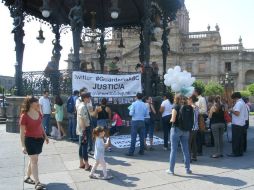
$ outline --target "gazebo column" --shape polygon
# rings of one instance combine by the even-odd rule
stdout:
[[[24,34],[23,26],[24,26],[23,6],[23,1],[21,0],[16,0],[14,6],[10,7],[11,17],[13,17],[14,21],[13,23],[14,27],[12,31],[12,33],[14,33],[15,48],[16,54],[15,73],[15,95],[20,96],[24,95],[23,94],[22,74],[23,56],[25,46],[23,42]]]
[[[74,58],[73,61],[73,71],[77,71],[80,70],[80,55],[79,53],[81,41],[81,34],[84,24],[83,18],[84,10],[84,0],[78,0],[76,5],[72,8],[71,9],[69,13],[69,17],[72,31],[73,39]]]
[[[60,93],[60,89],[59,87],[60,83],[59,79],[60,80],[59,64],[61,56],[61,55],[60,51],[62,50],[62,46],[60,44],[60,28],[58,24],[54,24],[53,26],[52,24],[53,30],[54,35],[55,33],[55,38],[52,42],[53,46],[52,54],[54,62],[53,64],[55,64],[54,67],[54,72],[53,72],[51,77],[50,78],[53,89],[53,95],[59,95]]]
[[[164,76],[166,73],[166,69],[167,59],[168,53],[170,49],[168,41],[168,36],[170,31],[168,27],[167,17],[165,14],[163,17],[163,31],[162,38],[161,38],[163,43],[161,47],[163,60],[163,93],[167,92],[166,91],[166,87],[164,83]]]
[[[144,0],[144,18],[143,22],[144,28],[144,66],[144,93],[146,96],[150,96],[152,95],[152,91],[151,87],[152,87],[151,83],[152,69],[150,66],[149,61],[150,63],[150,41],[152,24],[151,21],[151,0]]]
[[[144,52],[144,41],[143,28],[141,28],[140,33],[140,38],[139,53],[139,59],[141,64],[143,64],[145,59]]]
[[[103,28],[101,29],[100,44],[100,49],[98,51],[100,57],[99,58],[100,68],[102,73],[104,72],[104,68],[106,56],[106,51],[107,49],[105,45],[104,46],[105,40],[105,36],[104,31],[105,33],[105,28]]]

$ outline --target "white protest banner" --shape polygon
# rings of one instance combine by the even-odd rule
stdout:
[[[91,94],[92,97],[121,97],[136,96],[137,92],[142,92],[141,83],[141,74],[116,75],[102,74],[79,72],[76,71],[72,73],[72,86],[73,90],[79,90],[84,87],[88,89],[88,90]]]

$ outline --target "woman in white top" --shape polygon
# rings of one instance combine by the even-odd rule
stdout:
[[[172,108],[173,96],[169,93],[165,93],[163,96],[163,101],[160,107],[160,111],[162,114],[162,121],[164,136],[164,150],[168,150],[168,139],[171,127],[171,123],[170,122],[172,114]]]

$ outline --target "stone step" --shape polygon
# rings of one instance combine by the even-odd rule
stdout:
[[[0,124],[5,124],[6,122],[6,118],[4,118],[0,117]]]

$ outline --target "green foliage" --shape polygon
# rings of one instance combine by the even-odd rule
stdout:
[[[252,94],[250,95],[254,95],[254,83],[252,84],[251,84],[247,86],[247,90]]]
[[[247,98],[251,96],[251,92],[247,90],[243,90],[245,91],[240,91],[242,97],[246,97]]]
[[[211,81],[211,82],[208,83],[205,87],[205,96],[223,95],[221,94],[223,94],[224,90],[223,86],[216,82]]]
[[[196,80],[193,84],[194,87],[196,88],[200,88],[202,92],[201,94],[203,94],[205,91],[205,83],[201,80]]]

